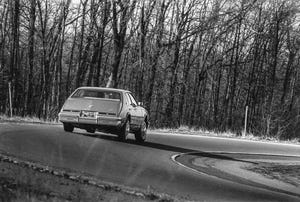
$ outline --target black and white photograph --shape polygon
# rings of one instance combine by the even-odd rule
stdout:
[[[0,202],[63,202],[67,201],[152,202],[300,202],[300,0],[0,0]]]

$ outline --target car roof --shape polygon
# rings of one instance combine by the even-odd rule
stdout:
[[[80,87],[76,89],[82,89],[97,90],[107,90],[117,92],[129,92],[130,94],[130,91],[122,89],[113,88],[101,87],[93,87],[83,86],[85,87]]]

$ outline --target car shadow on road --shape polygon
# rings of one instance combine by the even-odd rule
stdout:
[[[168,151],[179,153],[184,153],[199,152],[201,152],[196,150],[180,147],[174,146],[151,142],[147,141],[142,143],[136,142],[136,141],[132,139],[128,139],[125,141],[120,141],[117,136],[108,134],[100,133],[95,133],[95,134],[80,132],[75,132],[76,134],[85,136],[90,137],[106,140],[122,143],[120,144],[128,144],[152,148]]]
[[[142,143],[136,142],[136,141],[132,139],[128,139],[124,142],[119,140],[117,136],[108,134],[100,133],[95,133],[95,134],[80,132],[82,133],[76,132],[76,134],[82,135],[84,136],[96,138],[106,140],[117,142],[124,144],[128,144],[140,146],[150,148],[156,149],[173,152],[178,153],[195,156],[196,157],[201,157],[212,158],[222,160],[235,161],[247,163],[253,163],[255,162],[234,158],[228,155],[230,155],[231,154],[222,153],[204,152],[206,151],[197,150],[181,147],[152,142],[147,141]]]

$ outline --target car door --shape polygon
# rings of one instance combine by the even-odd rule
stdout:
[[[138,126],[140,125],[139,121],[140,111],[138,106],[135,100],[131,94],[130,93],[126,93],[127,98],[129,101],[129,107],[128,105],[129,112],[131,116],[131,125]]]

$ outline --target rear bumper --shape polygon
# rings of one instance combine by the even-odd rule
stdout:
[[[80,113],[78,112],[62,112],[58,114],[59,120],[59,121],[63,123],[83,124],[85,124],[99,126],[114,126],[118,127],[122,125],[122,119],[121,117],[105,116],[97,116],[94,118],[92,118],[80,117]]]

